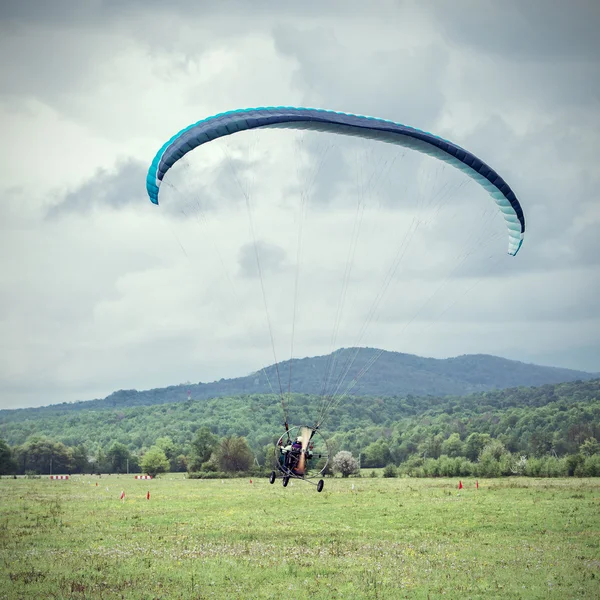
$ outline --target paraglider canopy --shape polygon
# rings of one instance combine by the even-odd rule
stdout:
[[[392,121],[371,117],[320,109],[296,107],[260,107],[234,110],[206,118],[183,129],[164,144],[155,157],[148,172],[146,183],[149,198],[154,204],[158,204],[160,185],[167,171],[179,160],[193,149],[210,141],[242,131],[259,128],[284,128],[327,132],[376,140],[409,148],[434,157],[464,172],[489,192],[503,214],[508,230],[508,254],[515,256],[520,249],[525,231],[525,221],[522,208],[513,190],[499,174],[482,160],[470,152],[451,142],[430,133]]]

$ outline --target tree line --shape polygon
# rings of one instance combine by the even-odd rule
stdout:
[[[130,473],[147,473],[153,475],[168,472],[175,472],[234,473],[251,471],[254,466],[261,468],[245,438],[233,436],[220,439],[207,428],[201,428],[196,434],[185,454],[169,437],[159,438],[149,449],[140,453],[133,452],[124,444],[117,442],[112,443],[106,450],[100,449],[94,454],[89,454],[84,444],[70,447],[59,441],[55,441],[41,436],[36,436],[21,445],[10,447],[5,440],[0,439],[0,475],[43,475],[73,473],[113,473],[117,474]]]
[[[462,397],[406,396],[352,398],[340,404],[327,420],[332,456],[340,451],[350,452],[364,468],[393,467],[414,476],[445,475],[509,475],[514,473],[544,475],[600,475],[596,465],[600,435],[600,379],[528,388],[519,388],[474,394]],[[244,472],[270,464],[273,443],[281,433],[280,398],[272,395],[252,395],[243,397],[185,401],[177,404],[64,414],[42,419],[10,417],[0,421],[2,472],[28,473],[71,472],[141,472],[152,457],[170,471],[197,473],[207,476],[211,473]],[[287,399],[295,423],[310,423],[323,399],[317,396],[295,395]]]

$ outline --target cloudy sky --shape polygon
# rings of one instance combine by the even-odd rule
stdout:
[[[531,0],[379,1],[368,4],[351,0],[321,2],[100,0],[2,1],[0,5],[0,248],[0,408],[12,408],[103,397],[120,388],[140,389],[244,375],[278,359],[327,353],[334,348],[359,344],[435,357],[487,353],[532,362],[600,372],[600,168],[600,3],[594,0]],[[193,151],[166,177],[159,208],[147,201],[145,172],[163,142],[188,124],[216,113],[242,107],[279,105],[314,106],[387,118],[436,133],[466,147],[494,167],[512,185],[524,208],[528,229],[522,250],[515,259],[506,255],[507,232],[492,200],[474,183],[441,163],[389,146],[322,134],[266,130],[233,136]]]

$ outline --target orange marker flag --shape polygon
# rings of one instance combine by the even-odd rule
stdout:
[[[147,500],[150,500],[150,491],[148,491],[146,496]]]
[[[459,490],[464,488],[463,487],[462,481],[459,481],[459,485],[458,488]]]
[[[478,480],[476,480],[476,489],[480,488],[479,487]]]

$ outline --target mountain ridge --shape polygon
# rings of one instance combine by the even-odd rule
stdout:
[[[290,371],[290,360],[267,366],[244,376],[203,383],[183,383],[161,388],[118,390],[103,398],[24,409],[5,409],[0,412],[24,410],[33,411],[57,410],[112,409],[118,407],[161,404],[188,400],[188,391],[194,400],[250,394],[278,393],[280,389],[286,392],[289,386],[293,393],[336,395],[347,393],[354,396],[461,395],[477,392],[525,386],[534,386],[598,378],[600,374],[557,367],[542,366],[485,354],[467,354],[441,359],[372,348],[341,348],[329,354],[293,359]],[[356,377],[358,383],[351,387]]]

